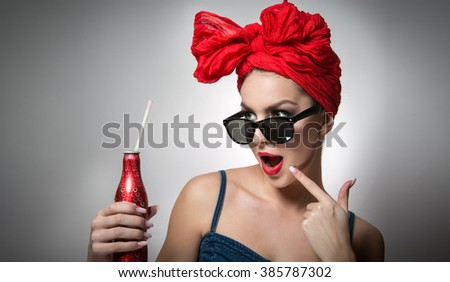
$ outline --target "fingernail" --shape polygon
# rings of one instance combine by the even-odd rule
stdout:
[[[147,232],[145,232],[144,235],[147,239],[152,237],[151,233]]]
[[[351,185],[352,187],[355,183],[357,179],[355,177],[352,181]]]
[[[154,224],[149,221],[146,221],[145,224],[147,228],[150,228],[154,226]]]
[[[289,169],[289,171],[293,174],[295,174],[297,170],[296,169],[294,166],[290,166]]]
[[[139,241],[137,244],[137,245],[143,247],[141,246],[146,246],[147,245],[147,241]]]
[[[157,213],[159,209],[159,205],[152,205],[154,206],[149,206],[147,212],[150,213],[151,213],[151,210],[154,210],[156,215],[156,213]]]
[[[145,209],[141,207],[137,207],[136,210],[138,213],[145,214],[147,212],[146,209]]]

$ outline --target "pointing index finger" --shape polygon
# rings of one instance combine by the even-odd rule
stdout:
[[[293,166],[290,166],[289,169],[292,174],[296,177],[299,182],[303,184],[303,186],[320,202],[326,202],[330,201],[330,200],[334,202],[334,200],[326,193],[313,181],[304,174],[299,170]]]

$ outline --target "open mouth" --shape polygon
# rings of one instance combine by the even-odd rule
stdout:
[[[283,159],[283,157],[279,156],[272,157],[266,156],[262,156],[261,158],[265,165],[270,168],[276,167]]]
[[[274,175],[278,173],[281,169],[283,164],[283,156],[273,155],[266,152],[259,152],[258,155],[260,156],[261,160],[261,165],[265,173],[269,175]]]

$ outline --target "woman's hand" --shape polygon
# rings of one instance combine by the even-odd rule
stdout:
[[[318,201],[313,203],[308,204],[302,225],[305,234],[314,251],[322,261],[355,261],[355,255],[351,246],[349,230],[348,207],[348,202],[349,190],[354,184],[355,180],[345,182],[339,192],[338,200],[336,201],[324,191],[315,183],[300,171],[294,167],[290,167],[291,172]]]
[[[112,261],[112,253],[134,251],[147,245],[147,241],[152,235],[146,230],[154,225],[148,221],[156,214],[158,206],[150,206],[147,210],[129,202],[115,202],[98,212],[96,216],[91,223],[91,232],[88,250],[87,261]]]

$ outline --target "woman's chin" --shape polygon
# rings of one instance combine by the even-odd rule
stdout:
[[[274,188],[282,189],[292,184],[295,180],[295,179],[289,171],[287,166],[285,164],[276,174],[270,172],[268,174],[260,164],[260,168],[266,179]]]

